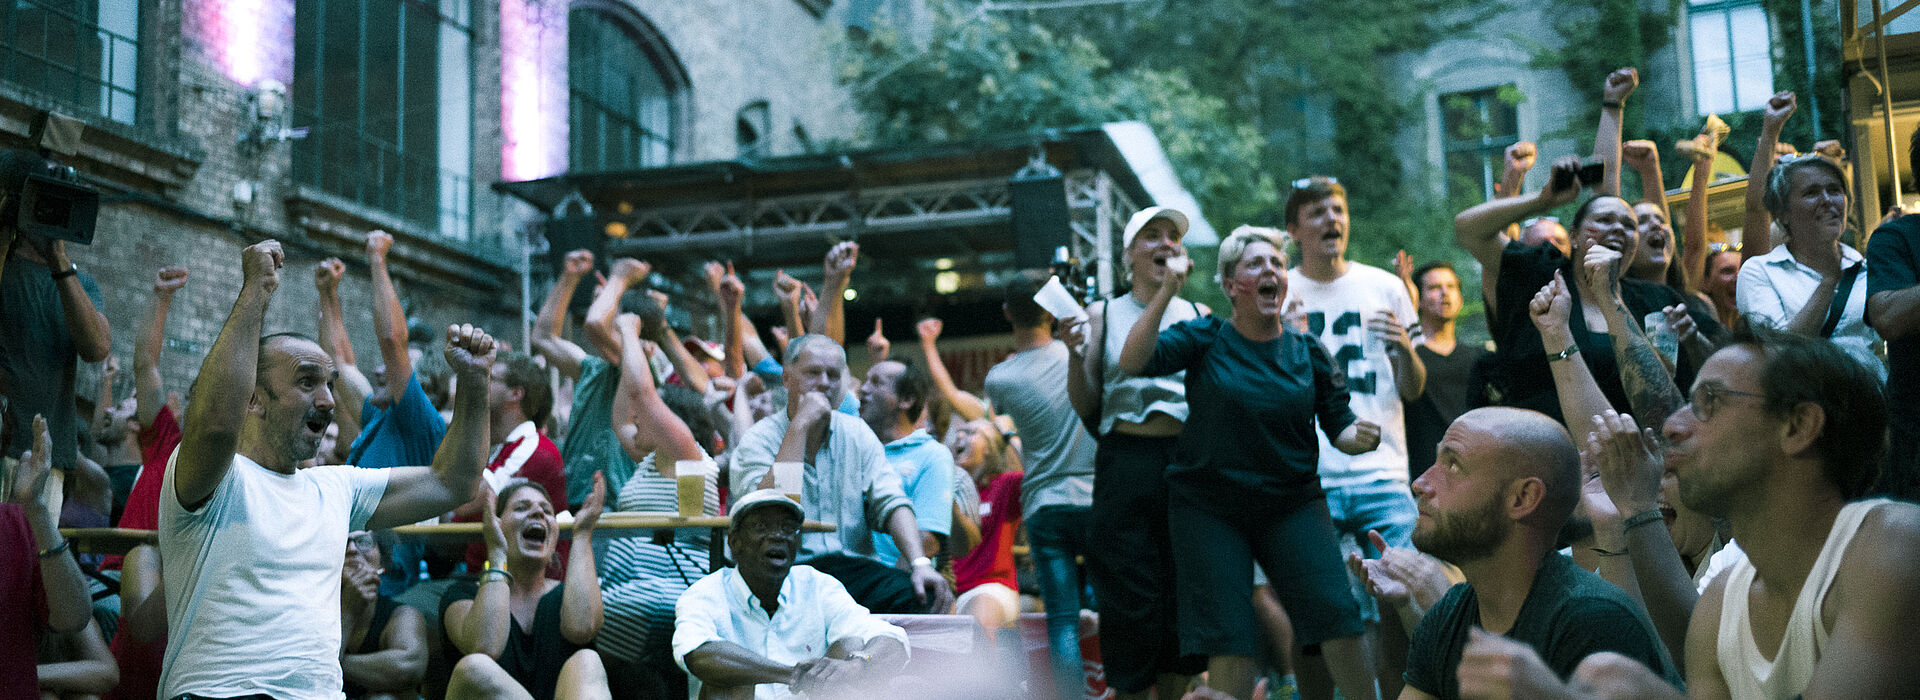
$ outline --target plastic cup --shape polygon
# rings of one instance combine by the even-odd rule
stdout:
[[[676,462],[677,507],[679,515],[683,517],[696,517],[704,514],[705,496],[708,479],[714,477],[716,471],[712,463],[702,460],[681,460]]]
[[[804,468],[804,462],[775,462],[772,466],[774,477],[774,489],[798,503],[801,503]]]
[[[1055,275],[1035,294],[1034,301],[1057,319],[1085,318],[1084,310]]]
[[[1659,310],[1644,316],[1643,323],[1650,345],[1670,362],[1678,363],[1679,340],[1665,314]]]
[[[1183,274],[1189,271],[1192,263],[1191,259],[1183,254],[1166,260],[1166,267],[1169,272],[1177,274]]]

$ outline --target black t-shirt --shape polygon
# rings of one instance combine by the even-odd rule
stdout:
[[[1408,405],[1405,419],[1410,478],[1416,479],[1435,461],[1438,443],[1453,420],[1479,403],[1475,395],[1480,381],[1475,372],[1475,366],[1488,352],[1478,345],[1460,343],[1450,354],[1442,355],[1421,344],[1414,348],[1427,371],[1423,395]]]
[[[1315,418],[1331,440],[1356,420],[1350,408],[1345,380],[1316,338],[1288,328],[1275,340],[1256,343],[1245,338],[1228,322],[1210,315],[1173,325],[1159,334],[1154,354],[1140,376],[1161,376],[1183,370],[1190,414],[1176,443],[1174,459],[1167,473],[1169,480],[1198,486],[1230,488],[1230,493],[1295,500],[1319,496],[1318,441],[1314,434]]]
[[[1545,557],[1513,626],[1504,636],[1530,645],[1558,676],[1565,680],[1588,655],[1605,651],[1616,652],[1643,664],[1677,688],[1682,686],[1682,680],[1651,624],[1624,591],[1555,552]],[[1407,685],[1444,700],[1459,698],[1457,670],[1472,627],[1480,625],[1480,612],[1473,588],[1465,583],[1455,585],[1423,618],[1411,636],[1404,679]]]
[[[546,592],[539,601],[530,630],[521,628],[517,621],[509,621],[509,635],[497,663],[527,690],[535,700],[552,700],[561,667],[577,651],[587,648],[571,643],[560,632],[561,607],[564,591],[563,583]],[[441,599],[440,606],[442,657],[456,660],[463,656],[446,632],[444,622],[447,609],[452,603],[475,598],[479,585],[472,579],[460,579],[453,582]]]
[[[1902,290],[1920,283],[1920,215],[1908,215],[1887,223],[1877,228],[1870,239],[1866,253],[1868,295]],[[1887,375],[1886,390],[1890,414],[1911,420],[1920,415],[1920,363],[1920,333],[1887,341]],[[1870,317],[1869,322],[1879,322]]]
[[[386,595],[379,595],[375,601],[373,612],[369,622],[368,631],[358,646],[349,652],[353,654],[367,654],[376,653],[382,650],[382,638],[393,613],[400,605],[396,600]],[[345,684],[344,694],[349,698],[357,698],[367,694],[369,690],[349,680]]]
[[[1489,322],[1499,349],[1487,378],[1501,405],[1533,409],[1563,421],[1553,379],[1540,334],[1528,313],[1529,300],[1560,271],[1568,284],[1573,285],[1576,273],[1572,261],[1548,245],[1527,246],[1511,241],[1503,251],[1494,317]],[[1580,354],[1613,409],[1624,413],[1632,411],[1619,375],[1610,335],[1602,331],[1591,331],[1586,327],[1580,295],[1573,293],[1569,320]],[[1681,293],[1666,285],[1625,278],[1621,282],[1621,297],[1635,323],[1664,307],[1687,302]],[[1724,329],[1698,299],[1686,307],[1699,332],[1710,338],[1724,337]],[[1685,392],[1704,358],[1695,358],[1683,344],[1675,373],[1676,386]]]

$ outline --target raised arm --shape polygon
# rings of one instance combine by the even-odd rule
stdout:
[[[1397,390],[1403,401],[1411,402],[1420,398],[1424,391],[1426,372],[1423,362],[1413,348],[1412,340],[1396,315],[1389,311],[1368,320],[1367,324],[1370,334],[1382,341],[1394,370]]]
[[[621,298],[629,288],[642,282],[652,273],[649,264],[629,258],[623,258],[615,261],[611,276],[597,292],[589,309],[585,325],[585,334],[604,358],[618,358],[621,354],[620,339],[614,326],[614,320],[619,310]]]
[[[597,575],[592,543],[593,531],[604,508],[606,489],[604,472],[595,471],[592,490],[583,502],[575,520],[573,538],[565,574],[565,586],[561,606],[560,632],[569,643],[581,646],[591,646],[603,622],[601,585]]]
[[[1698,598],[1697,590],[1661,518],[1639,521],[1623,533],[1640,599],[1664,644],[1677,662],[1684,659],[1688,625]],[[1618,514],[1626,520],[1649,512],[1658,513],[1658,500],[1661,488],[1662,461],[1653,428],[1642,430],[1632,416],[1608,411],[1588,419],[1589,431],[1583,446],[1598,462],[1600,479]]]
[[[1148,364],[1154,355],[1162,319],[1172,299],[1185,282],[1190,270],[1176,271],[1170,267],[1166,278],[1139,318],[1130,329],[1118,361],[1118,366],[1122,373],[1129,375],[1138,375]]]
[[[1594,156],[1600,159],[1605,166],[1603,182],[1595,189],[1598,194],[1620,195],[1622,128],[1625,101],[1637,87],[1638,81],[1637,69],[1631,68],[1620,68],[1607,76],[1603,89],[1602,109],[1596,135]]]
[[[1771,216],[1764,204],[1764,194],[1773,164],[1777,160],[1775,151],[1785,123],[1795,110],[1797,96],[1791,91],[1781,91],[1771,97],[1762,112],[1761,130],[1749,169],[1749,175],[1745,190],[1745,209],[1741,246],[1742,262],[1770,251],[1772,246],[1771,235]]]
[[[1579,166],[1579,158],[1567,157],[1554,162],[1547,187],[1531,193],[1492,200],[1467,209],[1455,216],[1454,225],[1457,244],[1471,254],[1482,267],[1483,291],[1489,315],[1493,314],[1497,300],[1495,292],[1500,274],[1503,251],[1510,240],[1503,233],[1510,224],[1569,202],[1579,195],[1580,187],[1574,175]]]
[[[830,251],[823,265],[823,292],[826,296],[815,308],[813,317],[808,324],[809,332],[827,335],[836,343],[844,346],[845,335],[844,320],[845,293],[850,284],[850,276],[857,262],[859,248],[856,243],[849,241],[837,244]]]
[[[667,298],[665,294],[657,291],[650,291],[649,296],[655,301],[661,314],[657,320],[649,319],[642,329],[646,339],[654,342],[666,353],[671,364],[685,386],[704,395],[711,388],[711,379],[704,367],[686,348],[677,334],[666,321]]]
[[[319,298],[318,338],[321,345],[331,356],[340,375],[335,385],[338,396],[336,422],[340,424],[341,441],[350,443],[361,427],[360,411],[365,400],[372,392],[371,384],[358,368],[353,348],[344,324],[344,316],[338,292],[338,285],[345,272],[344,263],[337,258],[329,258],[315,266],[315,283]]]
[[[1069,351],[1067,386],[1070,403],[1084,424],[1098,426],[1101,416],[1101,379],[1094,368],[1104,360],[1103,338],[1099,334],[1105,328],[1104,313],[1106,304],[1102,301],[1087,306],[1087,317],[1083,319],[1068,319],[1062,322],[1061,337]],[[1089,353],[1095,358],[1090,362]]]
[[[941,359],[936,342],[944,329],[941,319],[929,318],[916,323],[916,330],[928,374],[943,400],[964,420],[974,420],[986,416],[987,410],[986,404],[976,397],[959,389]]]
[[[469,325],[448,327],[444,357],[457,376],[452,419],[436,453],[431,467],[396,467],[391,470],[387,488],[367,525],[368,529],[377,530],[408,524],[441,515],[466,502],[474,492],[475,484],[487,462],[491,445],[489,434],[490,406],[488,392],[494,340],[484,331]]]
[[[743,377],[747,368],[758,362],[758,358],[747,359],[744,336],[750,326],[740,309],[745,287],[733,270],[732,263],[709,262],[702,269],[711,293],[719,305],[719,315],[722,325],[724,356],[723,364],[726,375],[736,379]],[[764,357],[765,351],[762,346],[759,354]]]
[[[781,270],[777,270],[774,281],[774,290],[779,299],[782,313],[782,322],[789,339],[797,338],[806,333],[806,324],[801,311],[802,301],[808,292],[805,285]],[[781,347],[778,352],[784,353],[785,348]]]
[[[393,237],[385,231],[372,231],[365,237],[373,289],[373,314],[376,337],[385,367],[386,386],[372,397],[375,405],[385,407],[396,403],[412,376],[412,361],[407,349],[408,333],[405,315],[387,265],[387,256],[393,244]]]
[[[582,249],[569,252],[565,259],[563,269],[543,303],[533,329],[532,347],[566,377],[578,379],[585,352],[579,346],[562,337],[566,311],[578,285],[587,273],[592,271],[594,258],[590,251]]]
[[[503,568],[491,568],[481,574],[476,594],[472,599],[453,602],[446,607],[442,622],[447,637],[462,654],[480,653],[496,659],[503,653],[508,638],[511,621],[511,578]],[[497,493],[488,485],[481,485],[484,495],[481,528],[488,561],[495,567],[502,567],[507,559],[506,542],[498,516]]]
[[[117,357],[109,355],[100,371],[97,383],[94,407],[87,430],[83,434],[86,444],[97,449],[102,443],[112,436],[114,429],[112,417],[114,407],[117,402],[114,395],[114,388],[120,369]]]
[[[154,299],[140,332],[136,337],[133,359],[133,373],[138,420],[143,427],[151,424],[166,401],[159,366],[165,339],[165,327],[173,296],[188,280],[188,269],[183,266],[169,266],[158,271],[153,288]]]
[[[1525,175],[1536,164],[1538,148],[1534,142],[1520,141],[1507,147],[1504,153],[1504,165],[1502,179],[1495,191],[1493,199],[1518,196],[1525,192]],[[1504,227],[1503,234],[1507,240],[1519,240],[1522,234],[1520,223],[1518,219]]]
[[[1704,139],[1697,139],[1695,143],[1705,147],[1696,149],[1693,155],[1692,185],[1687,208],[1686,222],[1682,232],[1681,264],[1686,272],[1687,293],[1698,293],[1708,255],[1708,200],[1710,187],[1714,179],[1715,154],[1720,133],[1712,126],[1719,121],[1714,117],[1703,132]]]
[[[182,423],[182,435],[173,469],[174,496],[182,507],[195,511],[206,502],[226,475],[232,463],[249,401],[254,391],[262,323],[270,301],[278,285],[284,254],[278,241],[267,240],[242,250],[242,287],[227,320],[201,366],[195,382],[195,399],[188,407]]]
[[[1639,320],[1626,308],[1621,296],[1617,267],[1627,264],[1621,253],[1605,246],[1595,245],[1584,257],[1583,282],[1596,292],[1609,329],[1621,382],[1626,392],[1632,414],[1639,417],[1648,425],[1663,425],[1669,416],[1686,402],[1661,356],[1648,340]]]
[[[32,423],[33,449],[19,459],[8,500],[23,509],[33,539],[31,545],[40,554],[39,563],[47,609],[46,625],[56,632],[69,633],[83,630],[91,619],[91,602],[86,579],[68,550],[71,544],[58,532],[58,504],[50,503],[46,489],[51,472],[51,442],[44,417],[36,414]]]
[[[675,478],[677,461],[702,459],[704,455],[697,441],[685,423],[669,409],[657,392],[650,364],[646,359],[638,334],[641,321],[633,314],[623,314],[615,321],[622,337],[621,378],[614,400],[611,419],[621,445],[631,459],[638,462],[655,453],[655,469],[664,477]]]

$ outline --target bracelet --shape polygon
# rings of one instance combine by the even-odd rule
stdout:
[[[1603,108],[1623,108],[1623,102],[1616,100],[1603,100],[1602,103]]]
[[[78,275],[77,266],[70,266],[62,271],[57,271],[50,274],[51,279],[58,281],[70,277],[74,277]]]
[[[1624,556],[1629,555],[1629,550],[1625,549],[1617,551],[1612,551],[1597,547],[1594,547],[1589,550],[1603,557]]]
[[[1647,510],[1636,514],[1627,518],[1623,521],[1623,531],[1629,531],[1636,527],[1653,522],[1663,522],[1663,516],[1661,511],[1656,508]]]
[[[482,583],[494,581],[503,581],[511,584],[513,580],[512,574],[504,569],[492,568],[488,568],[483,571],[481,576]],[[490,575],[498,574],[499,578],[489,578]]]
[[[59,544],[47,549],[43,550],[38,553],[39,558],[43,560],[52,558],[61,554],[69,550],[71,546],[71,541],[63,538]]]
[[[914,567],[923,566],[933,567],[933,560],[928,557],[923,556],[914,558],[910,561],[910,565]]]
[[[1555,362],[1567,360],[1580,351],[1579,345],[1575,344],[1568,347],[1559,352],[1548,355],[1547,358],[1549,362]]]

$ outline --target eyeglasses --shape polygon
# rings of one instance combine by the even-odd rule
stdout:
[[[1292,189],[1297,190],[1304,189],[1315,183],[1316,181],[1327,184],[1340,184],[1339,178],[1331,176],[1311,176],[1292,181],[1291,185]]]
[[[769,523],[759,522],[747,527],[741,528],[742,532],[752,538],[763,538],[776,535],[780,535],[790,539],[798,536],[801,528],[798,524],[790,524],[778,522]]]
[[[1717,385],[1699,384],[1693,388],[1689,398],[1689,406],[1693,413],[1703,422],[1710,421],[1723,400],[1730,396],[1757,398],[1765,399],[1765,394],[1738,391],[1729,389]]]

